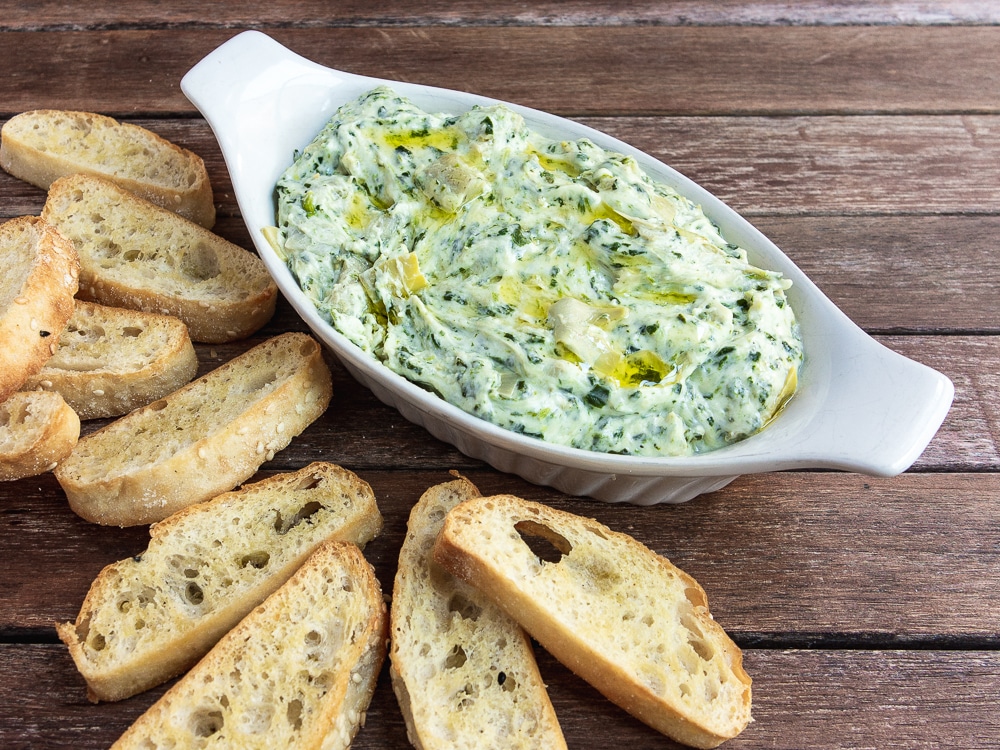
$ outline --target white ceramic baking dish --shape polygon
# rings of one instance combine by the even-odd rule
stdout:
[[[798,393],[765,430],[729,447],[690,457],[639,458],[590,452],[551,444],[519,435],[473,417],[388,370],[328,325],[302,293],[288,269],[262,236],[261,228],[275,224],[274,186],[278,177],[290,164],[296,150],[306,146],[340,105],[379,84],[386,83],[428,111],[455,113],[493,100],[449,90],[364,77],[324,67],[295,54],[261,32],[241,33],[205,57],[181,80],[182,90],[204,115],[216,135],[228,167],[239,206],[258,251],[288,301],[353,376],[407,418],[467,454],[502,470],[570,494],[641,505],[682,501],[723,486],[742,473],[811,468],[839,469],[889,477],[905,470],[917,459],[941,424],[953,401],[953,383],[940,373],[888,350],[858,328],[768,239],[721,201],[666,165],[616,139],[566,119],[514,105],[531,127],[551,137],[589,138],[605,148],[633,155],[649,173],[697,202],[731,241],[747,249],[756,265],[780,271],[794,283],[788,296],[800,322],[805,352]]]

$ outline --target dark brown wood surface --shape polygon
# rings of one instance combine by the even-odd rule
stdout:
[[[955,403],[939,433],[909,471],[891,479],[817,470],[743,476],[722,490],[678,506],[632,507],[572,498],[494,470],[431,437],[376,400],[331,359],[336,394],[328,412],[262,469],[262,477],[322,458],[354,470],[374,487],[387,526],[365,551],[388,594],[409,508],[423,490],[459,469],[487,492],[511,492],[587,515],[633,535],[693,575],[707,590],[714,615],[741,646],[754,683],[754,723],[727,748],[1000,748],[1000,92],[1000,2],[993,0],[902,2],[635,2],[320,2],[316,0],[253,2],[18,3],[0,0],[0,122],[25,109],[48,107],[95,110],[144,125],[204,156],[215,188],[221,235],[250,247],[212,131],[178,89],[180,77],[204,55],[243,28],[260,28],[307,57],[344,70],[474,91],[577,118],[659,157],[717,194],[761,228],[858,324],[892,349],[944,372],[956,383]],[[148,530],[94,527],[73,514],[52,475],[0,485],[0,748],[107,747],[167,686],[116,704],[92,705],[52,623],[74,618],[89,584],[104,565],[144,549]],[[540,650],[539,660],[571,748],[676,746],[622,712]],[[357,748],[406,748],[402,719],[384,671]],[[246,342],[197,349],[205,372],[271,334],[305,327],[284,303],[268,327]],[[0,172],[0,219],[39,212],[45,194]]]

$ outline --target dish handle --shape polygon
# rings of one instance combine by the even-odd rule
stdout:
[[[270,71],[274,71],[276,63],[291,64],[304,70],[328,70],[292,51],[264,33],[252,30],[239,33],[219,46],[192,67],[181,79],[180,86],[182,91],[211,122],[219,124],[220,131],[228,116],[231,120],[241,114],[238,103],[253,95],[252,86],[262,83],[262,93],[271,93],[276,83],[260,79]],[[288,78],[288,70],[280,70],[280,76]]]
[[[954,397],[954,384],[940,372],[891,350],[857,329],[853,336],[833,336],[825,355],[829,357],[828,376],[822,394],[811,396],[819,406],[809,423],[798,432],[797,468],[821,467],[860,472],[880,476],[892,476],[902,473],[919,457],[944,421]]]

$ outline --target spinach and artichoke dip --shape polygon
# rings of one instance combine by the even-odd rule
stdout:
[[[794,391],[803,352],[796,321],[784,294],[791,282],[749,263],[744,250],[728,243],[696,204],[646,175],[633,158],[604,150],[588,140],[552,141],[528,129],[522,117],[504,106],[479,107],[455,116],[428,113],[382,86],[341,107],[277,183],[278,227],[269,236],[307,296],[337,331],[395,371],[469,413],[516,432],[583,449],[640,456],[689,455],[726,445],[760,430]]]

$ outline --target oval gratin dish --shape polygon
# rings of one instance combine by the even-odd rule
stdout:
[[[208,121],[221,147],[240,209],[258,251],[285,297],[317,337],[327,345],[351,375],[403,415],[462,452],[495,467],[568,494],[642,505],[682,502],[725,485],[741,474],[812,468],[844,470],[888,477],[903,472],[917,459],[943,422],[953,400],[954,386],[945,375],[887,349],[859,329],[767,238],[720,200],[668,166],[629,145],[583,125],[538,111],[507,103],[534,129],[549,137],[588,138],[604,148],[633,156],[650,175],[701,205],[731,243],[744,247],[755,265],[780,272],[794,283],[787,295],[799,321],[806,359],[799,372],[799,391],[761,432],[727,447],[688,457],[633,457],[592,452],[551,444],[500,428],[468,414],[389,370],[327,324],[302,292],[288,268],[265,239],[261,229],[275,224],[275,184],[297,152],[307,145],[342,104],[379,85],[388,85],[427,111],[457,113],[479,104],[495,104],[495,100],[450,90],[360,76],[325,67],[296,54],[264,34],[248,30],[227,41],[192,68],[181,81],[182,90]]]

